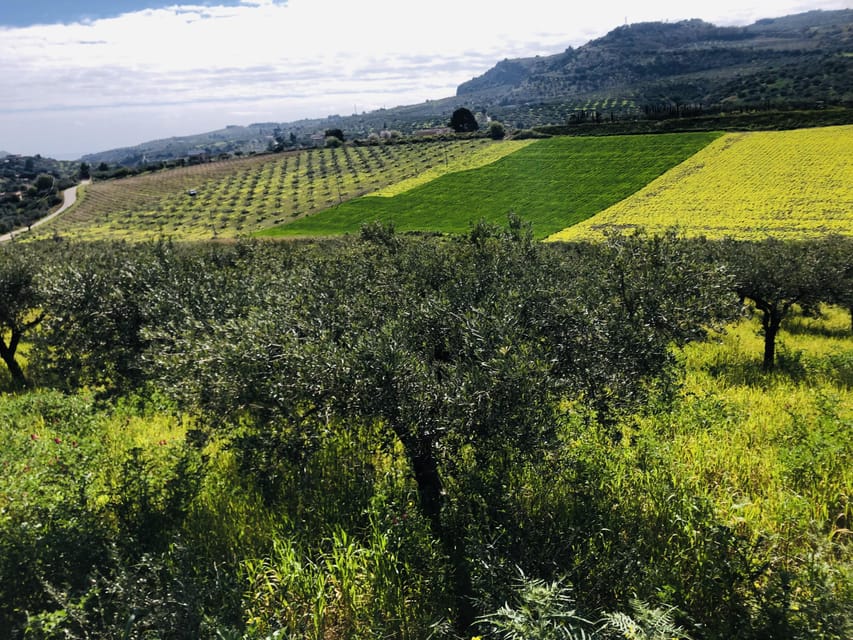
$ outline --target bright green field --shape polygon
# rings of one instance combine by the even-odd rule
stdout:
[[[531,223],[536,237],[541,238],[585,219],[627,197],[706,146],[721,134],[715,133],[690,133],[641,136],[618,136],[603,138],[555,138],[539,141],[484,167],[445,175],[428,183],[391,197],[361,197],[322,212],[258,233],[264,236],[325,236],[356,232],[363,223],[375,220],[391,221],[398,231],[433,231],[449,233],[466,232],[473,223],[482,219],[502,224],[511,211]]]

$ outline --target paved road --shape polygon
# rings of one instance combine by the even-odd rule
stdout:
[[[63,191],[63,203],[56,211],[32,223],[30,229],[21,228],[0,236],[0,242],[5,242],[26,233],[31,229],[47,222],[67,210],[76,202],[77,194],[77,186],[73,186]],[[91,180],[81,181],[80,185],[86,185],[91,183]]]

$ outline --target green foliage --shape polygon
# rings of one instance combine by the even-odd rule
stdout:
[[[500,226],[481,219],[459,237],[404,237],[380,222],[364,226],[359,236],[328,243],[96,246],[51,243],[41,266],[68,286],[45,286],[43,338],[32,344],[31,357],[69,373],[55,383],[80,395],[41,390],[0,397],[0,466],[0,628],[35,637],[104,638],[119,635],[170,638],[275,637],[360,638],[471,635],[470,619],[498,636],[550,637],[685,634],[701,638],[849,638],[853,576],[849,549],[851,474],[850,338],[846,310],[825,307],[805,318],[794,307],[780,329],[784,367],[762,374],[756,361],[756,318],[719,330],[731,310],[731,281],[708,244],[669,235],[613,235],[600,245],[539,245],[520,217]],[[62,341],[56,316],[65,311],[78,351]],[[603,612],[619,612],[619,627],[601,628]]]
[[[29,384],[21,365],[16,358],[22,338],[42,321],[43,315],[40,308],[42,297],[38,282],[41,276],[40,255],[30,247],[12,246],[0,250],[0,356],[8,369],[13,388],[23,388]]]
[[[503,139],[506,135],[506,130],[503,124],[497,121],[490,121],[488,128],[488,134],[490,138],[497,140]]]
[[[258,560],[246,560],[243,565],[247,588],[247,630],[251,637],[269,636],[273,634],[317,640],[331,636],[345,638],[385,635],[401,638],[416,638],[425,622],[422,597],[428,594],[421,591],[424,585],[408,574],[410,570],[394,550],[388,535],[374,527],[368,540],[362,543],[352,539],[342,529],[322,544],[324,548],[315,555],[306,553],[290,540],[275,541],[271,556]]]
[[[0,624],[15,637],[23,632],[34,637],[102,637],[122,627],[131,611],[136,613],[135,631],[156,629],[172,638],[196,638],[205,602],[223,583],[210,566],[210,574],[181,541],[180,531],[196,492],[201,471],[199,452],[175,437],[173,427],[161,419],[118,411],[115,416],[98,409],[88,398],[51,392],[35,392],[3,400],[0,430],[7,445],[0,459],[4,471],[0,486]],[[209,585],[210,592],[199,588],[203,582]]]
[[[449,125],[456,133],[465,133],[477,131],[479,127],[475,117],[471,111],[463,106],[454,110],[450,120]]]
[[[573,600],[570,588],[558,581],[548,583],[542,580],[526,578],[522,573],[517,590],[518,603],[515,607],[506,604],[495,612],[479,619],[480,624],[500,638],[507,640],[585,640],[592,637],[593,624],[579,615],[573,607]]]
[[[655,608],[645,602],[633,598],[630,602],[633,615],[618,612],[605,614],[605,619],[607,626],[615,631],[623,638],[627,640],[689,640],[689,636],[675,623],[672,608]]]

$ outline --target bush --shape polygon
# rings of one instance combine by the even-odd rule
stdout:
[[[497,121],[490,121],[488,128],[488,136],[495,140],[499,140],[503,139],[506,135],[506,131],[504,125]]]

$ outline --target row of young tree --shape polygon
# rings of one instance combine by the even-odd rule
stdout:
[[[679,376],[672,347],[704,338],[708,330],[736,318],[748,300],[761,315],[765,335],[764,368],[773,368],[775,339],[781,322],[794,305],[816,314],[822,301],[853,308],[853,242],[840,237],[795,243],[686,240],[673,232],[657,237],[612,235],[603,244],[545,245],[533,242],[530,230],[514,216],[505,229],[478,223],[464,238],[401,237],[379,223],[363,227],[360,237],[321,244],[152,245],[13,245],[0,252],[0,321],[5,332],[0,353],[18,387],[48,387],[73,392],[88,388],[109,399],[147,390],[171,396],[181,409],[199,417],[198,442],[227,433],[247,476],[269,502],[281,500],[287,465],[301,464],[332,425],[376,425],[388,447],[400,447],[416,490],[416,512],[445,559],[446,585],[455,628],[463,635],[484,611],[485,579],[471,543],[472,531],[502,530],[506,537],[497,544],[506,565],[540,566],[527,531],[515,530],[506,485],[517,471],[555,449],[564,403],[576,404],[618,441],[617,417],[653,402],[667,405]],[[690,615],[711,630],[708,637],[724,637],[738,620],[716,620],[718,603],[693,603]],[[613,606],[616,584],[597,594],[599,604]],[[27,371],[16,362],[21,341],[29,343]]]

